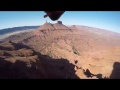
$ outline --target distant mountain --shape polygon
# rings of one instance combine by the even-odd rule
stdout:
[[[1,35],[14,32],[19,31],[26,30],[35,29],[39,27],[40,26],[24,26],[20,27],[16,27],[3,29],[0,30],[0,35]]]

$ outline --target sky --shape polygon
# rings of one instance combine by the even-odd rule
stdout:
[[[105,29],[115,32],[119,32],[120,34],[120,11],[66,11],[60,18],[59,20],[63,22],[64,25],[81,25],[94,27],[98,28]],[[0,29],[16,27],[21,26],[30,26],[43,25],[46,21],[46,20],[51,23],[55,23],[58,21],[52,21],[48,18],[50,17],[45,18],[43,17],[45,14],[45,12],[43,11],[0,11]]]

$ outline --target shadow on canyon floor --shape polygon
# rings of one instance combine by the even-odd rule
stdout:
[[[53,59],[50,57],[46,55],[41,55],[41,54],[37,52],[32,49],[33,53],[33,56],[36,55],[38,56],[38,60],[35,61],[37,62],[29,62],[29,66],[28,68],[27,63],[21,60],[18,60],[14,63],[7,61],[3,58],[0,58],[0,79],[80,79],[75,73],[74,67],[76,66],[72,64],[66,59]],[[27,46],[20,43],[14,43],[10,41],[10,42],[15,48],[15,50],[21,49],[22,48],[31,49],[31,48]],[[7,49],[6,47],[5,49]],[[10,48],[9,50],[11,50]]]
[[[113,65],[113,69],[111,75],[110,74],[110,79],[120,79],[120,62],[115,62]]]
[[[14,50],[18,50],[23,48],[30,49],[33,51],[32,57],[33,56],[37,55],[38,57],[38,59],[34,62],[27,60],[30,62],[25,62],[22,60],[18,60],[14,63],[8,61],[1,57],[0,58],[0,79],[80,79],[75,73],[76,71],[74,69],[75,67],[76,66],[71,63],[69,63],[69,60],[65,59],[54,59],[46,55],[42,55],[31,48],[27,46],[20,43],[15,43],[10,41],[9,43],[10,43],[14,46]],[[99,79],[120,79],[120,64],[119,62],[115,62],[113,66],[113,70],[109,78],[107,77],[101,77],[104,75],[100,74],[102,73],[96,74],[91,73],[89,69],[83,70],[84,74],[85,75],[89,78],[90,77],[92,78],[94,76]],[[7,47],[1,46],[0,48],[4,49],[5,50],[11,51],[12,49]],[[8,54],[4,53],[5,56],[8,56],[6,55]],[[76,61],[75,63],[77,63]]]

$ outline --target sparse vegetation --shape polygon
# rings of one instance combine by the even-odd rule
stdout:
[[[77,55],[81,55],[80,54],[77,50],[77,48],[76,50],[74,46],[73,49],[73,53]]]

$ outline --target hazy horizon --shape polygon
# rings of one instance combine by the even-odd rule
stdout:
[[[79,25],[93,27],[97,28],[104,29],[111,31],[120,33],[120,11],[66,11],[60,18],[59,20],[63,22],[64,25]],[[58,21],[51,21],[48,17],[46,18],[42,17],[46,14],[45,13],[44,11],[0,11],[0,22],[1,20],[0,26],[0,30],[3,29],[16,27],[29,26],[36,26],[43,25],[46,21],[46,20],[51,23],[55,23]]]

